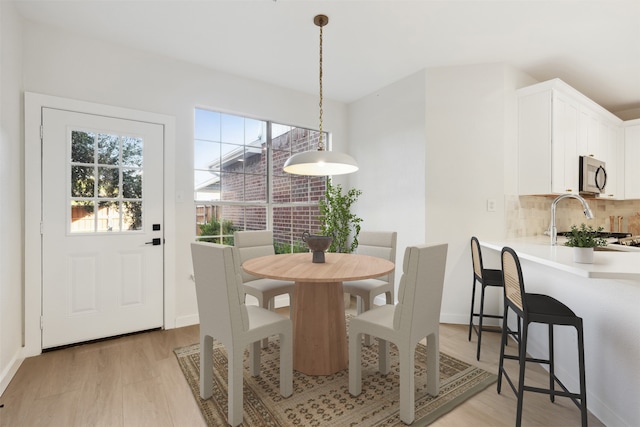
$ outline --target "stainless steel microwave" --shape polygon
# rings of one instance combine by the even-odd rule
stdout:
[[[607,180],[607,174],[605,164],[604,162],[588,156],[580,156],[579,161],[579,192],[586,194],[599,194],[604,193]]]

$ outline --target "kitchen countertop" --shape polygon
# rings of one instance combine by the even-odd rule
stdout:
[[[573,262],[573,248],[564,246],[565,237],[558,237],[558,246],[551,246],[548,236],[498,240],[488,239],[480,239],[481,246],[498,251],[501,251],[504,246],[508,246],[515,250],[517,254],[521,258],[587,278],[629,280],[640,281],[640,251],[627,251],[620,249],[595,251],[593,264],[582,264]],[[615,245],[604,247],[612,249]]]

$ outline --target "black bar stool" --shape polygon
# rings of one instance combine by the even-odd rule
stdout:
[[[536,392],[550,395],[551,402],[555,402],[555,396],[569,397],[581,411],[582,426],[587,427],[587,409],[582,318],[578,317],[571,309],[559,301],[547,295],[525,293],[523,277],[519,258],[513,249],[505,246],[501,253],[504,282],[505,306],[505,318],[509,309],[513,310],[518,317],[518,329],[522,320],[522,329],[519,342],[519,355],[505,355],[504,351],[507,341],[507,335],[511,332],[505,321],[503,327],[497,387],[500,394],[503,374],[517,397],[517,404],[516,427],[521,426],[523,399],[524,391]],[[553,325],[575,326],[577,333],[580,393],[571,393],[555,375],[554,368]],[[526,357],[528,327],[530,323],[540,323],[548,325],[549,335],[549,360]],[[549,365],[549,389],[527,386],[524,383],[526,361]],[[504,368],[504,359],[519,360],[519,380],[517,389]],[[561,387],[562,391],[555,389],[555,382]]]
[[[482,331],[493,332],[501,332],[501,329],[489,328],[483,325],[483,318],[490,318],[503,319],[503,315],[488,314],[484,314],[484,305],[485,291],[486,287],[503,287],[503,279],[501,270],[484,268],[479,242],[476,237],[471,237],[471,249],[473,268],[473,285],[470,315],[468,339],[470,342],[473,330],[477,334],[478,338],[477,349],[477,360],[481,359],[480,358]],[[481,283],[481,294],[479,311],[474,313],[475,307],[476,283]],[[478,317],[478,325],[473,325],[474,317]]]

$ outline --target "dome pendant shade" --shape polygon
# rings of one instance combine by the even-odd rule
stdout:
[[[322,176],[346,174],[355,172],[359,168],[355,160],[350,156],[343,153],[328,151],[324,151],[323,134],[322,128],[323,122],[323,88],[322,81],[323,73],[322,69],[323,61],[323,33],[322,29],[328,22],[328,17],[325,15],[317,15],[314,19],[314,24],[320,28],[320,40],[319,82],[319,108],[319,130],[318,147],[317,151],[309,151],[295,154],[288,158],[283,167],[284,171],[291,174],[311,176]]]
[[[292,155],[285,163],[283,169],[287,173],[299,175],[316,176],[338,175],[352,173],[359,169],[357,162],[347,154],[338,152],[319,150],[299,153]]]

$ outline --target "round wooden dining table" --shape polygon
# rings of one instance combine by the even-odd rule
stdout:
[[[334,253],[325,253],[325,263],[312,263],[312,253],[296,253],[265,256],[246,260],[242,265],[245,272],[259,277],[294,281],[294,299],[291,312],[293,325],[294,369],[308,375],[331,375],[348,367],[348,350],[342,282],[379,277],[389,273],[395,268],[394,263],[384,259],[365,255]]]

